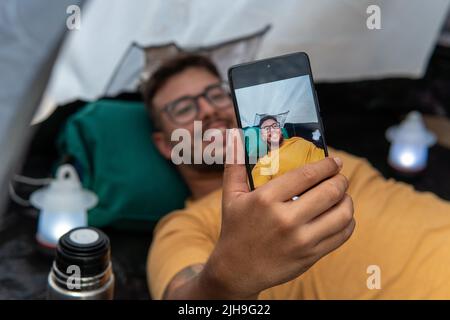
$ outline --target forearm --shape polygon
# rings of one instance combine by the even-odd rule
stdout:
[[[243,296],[237,293],[232,293],[217,276],[211,266],[207,264],[206,266],[202,265],[197,265],[188,267],[179,272],[170,283],[166,290],[163,298],[171,300],[235,300],[248,299],[253,300],[257,299],[257,294],[249,296]]]

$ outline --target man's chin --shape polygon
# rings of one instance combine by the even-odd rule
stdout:
[[[224,168],[224,164],[220,164],[216,163],[210,164],[202,163],[200,164],[193,164],[191,165],[194,170],[201,173],[208,173],[219,172],[223,172]]]

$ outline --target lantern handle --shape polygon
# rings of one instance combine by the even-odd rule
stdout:
[[[57,180],[68,180],[74,183],[75,183],[79,184],[80,182],[78,175],[75,169],[72,165],[68,164],[64,164],[58,168],[56,176]]]

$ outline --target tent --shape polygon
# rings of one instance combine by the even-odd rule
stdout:
[[[95,1],[69,1],[47,0],[38,2],[31,0],[5,0],[0,3],[0,63],[2,70],[0,74],[0,129],[3,153],[0,169],[0,179],[3,191],[6,185],[2,182],[24,148],[28,125],[34,112],[33,124],[45,120],[56,107],[77,100],[92,101],[105,96],[113,96],[123,92],[136,91],[142,78],[148,75],[158,64],[162,58],[180,51],[202,51],[219,61],[222,74],[231,64],[294,51],[306,51],[311,57],[315,81],[342,81],[391,77],[422,77],[450,5],[450,0],[436,0],[429,2],[418,0],[377,1],[285,0],[275,2],[270,0],[215,1],[191,0],[135,0],[131,3],[123,0]],[[79,8],[79,28],[71,29],[66,26],[73,18],[73,6]],[[369,20],[378,13],[380,30],[369,28]],[[51,77],[42,99],[40,99],[52,67]]]
[[[29,124],[45,90],[52,68],[65,34],[64,22],[66,17],[62,14],[70,4],[81,6],[82,1],[78,0],[74,1],[64,0],[57,2],[53,0],[44,0],[37,2],[33,0],[4,0],[0,4],[0,143],[0,214],[7,193],[10,173],[14,170],[20,160],[20,156],[26,148],[31,132]]]
[[[428,59],[436,42],[450,4],[450,0],[437,0],[430,2],[418,0],[335,1],[331,0],[284,0],[280,1],[258,0],[227,1],[177,0],[134,0],[132,4],[122,0],[96,1],[87,1],[81,12],[81,28],[68,33],[63,49],[58,59],[46,94],[47,98],[33,122],[40,122],[58,105],[62,105],[78,99],[89,101],[126,91],[136,91],[145,65],[151,70],[161,57],[175,48],[182,50],[198,50],[219,48],[223,45],[241,39],[259,42],[251,45],[234,46],[219,57],[224,70],[234,63],[296,51],[306,51],[311,57],[313,70],[316,81],[343,81],[392,77],[421,77],[427,65]],[[369,5],[379,6],[380,29],[369,29],[368,24],[373,14]],[[152,49],[152,54],[145,55],[143,48]]]
[[[315,80],[321,82],[349,81],[393,77],[420,78],[423,74],[449,7],[450,0],[372,0],[314,0],[241,0],[237,1],[171,0],[107,0],[1,0],[0,6],[0,191],[5,197],[12,172],[17,169],[34,126],[28,124],[41,122],[57,107],[78,100],[92,101],[104,96],[114,96],[122,92],[137,91],[141,80],[150,74],[163,58],[183,50],[200,51],[220,61],[222,74],[233,63],[295,51],[307,51],[311,57]],[[2,198],[0,198],[0,225],[3,262],[0,267],[0,296],[8,298],[45,298],[45,283],[51,263],[37,254],[34,245],[35,220],[14,210],[2,216]],[[114,269],[117,274],[118,299],[148,298],[144,268],[150,237],[134,233],[129,237],[110,231],[109,235],[113,244]],[[370,138],[382,136],[382,128],[389,124],[391,114],[381,109],[382,115],[365,122],[356,123],[345,115],[330,124],[327,128],[348,145],[355,144],[358,135],[347,136],[340,125],[350,123]],[[439,148],[434,155],[434,164],[427,178],[414,185],[420,190],[428,190],[448,197],[447,169],[446,152]],[[369,5],[379,5],[381,16],[381,29],[368,29],[366,23],[372,15]],[[75,5],[80,7],[81,18],[80,29],[69,30],[65,25],[74,13],[68,8]],[[372,142],[358,145],[359,150],[369,149],[376,153],[381,149]],[[366,98],[358,91],[357,107]],[[334,97],[343,95],[342,86],[338,86]],[[440,102],[434,102],[427,94],[427,104],[434,105]],[[385,163],[381,152],[377,162]],[[333,101],[329,105],[336,106],[340,101]],[[379,86],[381,92],[387,86]],[[39,112],[34,113],[40,103]]]

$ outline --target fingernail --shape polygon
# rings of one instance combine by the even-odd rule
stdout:
[[[333,157],[334,162],[335,161],[339,168],[342,168],[343,163],[341,159],[338,157]]]

